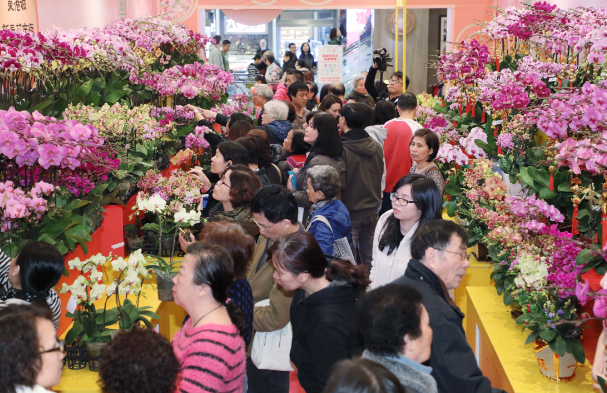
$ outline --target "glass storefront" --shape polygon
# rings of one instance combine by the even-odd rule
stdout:
[[[269,23],[255,26],[249,26],[241,24],[229,18],[220,10],[206,10],[205,30],[207,34],[212,35],[218,34],[232,43],[229,55],[230,67],[236,75],[245,75],[248,66],[252,61],[262,39],[266,40],[269,49],[273,51],[280,66],[284,61],[284,54],[288,49],[289,44],[294,43],[297,48],[297,58],[301,53],[301,45],[305,42],[309,43],[314,57],[318,61],[319,49],[322,45],[327,45],[330,40],[330,32],[332,28],[339,27],[342,33],[341,43],[344,48],[344,81],[349,81],[353,75],[368,69],[372,61],[372,40],[374,13],[372,9],[351,9],[347,10],[283,10],[278,17]],[[345,86],[350,89],[349,83]]]

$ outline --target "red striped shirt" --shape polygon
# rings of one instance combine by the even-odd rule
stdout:
[[[175,335],[172,343],[174,351],[182,366],[178,387],[178,391],[186,393],[202,392],[233,393],[243,392],[244,375],[246,367],[246,351],[245,344],[235,325],[226,325],[208,324],[195,328],[191,328],[191,318]]]

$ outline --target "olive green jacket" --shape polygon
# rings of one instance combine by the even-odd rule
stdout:
[[[273,277],[274,268],[271,262],[267,257],[267,250],[273,242],[261,235],[259,238],[249,265],[247,277],[251,287],[255,304],[263,300],[270,299],[270,305],[263,307],[254,307],[252,344],[255,332],[270,332],[284,328],[290,321],[290,307],[292,300],[293,292],[284,291],[275,281]],[[251,345],[246,353],[250,356]]]
[[[248,234],[254,237],[259,235],[259,229],[256,223],[254,222],[252,214],[248,205],[239,206],[228,212],[224,212],[222,203],[219,203],[211,209],[209,213],[209,222],[224,221],[239,223]]]

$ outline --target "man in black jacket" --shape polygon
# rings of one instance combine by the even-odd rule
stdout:
[[[405,76],[405,83],[403,86],[403,75],[401,71],[397,71],[393,73],[389,80],[389,84],[387,90],[387,95],[385,91],[378,91],[375,86],[375,80],[379,66],[374,62],[372,66],[369,70],[368,74],[365,80],[365,88],[371,97],[372,97],[377,101],[387,99],[397,105],[398,98],[408,87],[410,82],[409,78]],[[383,85],[383,80],[379,82]]]
[[[339,126],[342,131],[341,139],[343,144],[343,152],[341,158],[345,166],[345,177],[342,182],[342,189],[341,200],[347,208],[350,214],[352,229],[353,250],[357,264],[365,264],[370,272],[372,260],[373,242],[375,230],[378,220],[378,213],[382,200],[381,185],[384,167],[384,155],[382,146],[377,142],[363,129],[370,124],[372,116],[372,110],[368,105],[356,103],[344,105],[340,112]]]
[[[432,375],[436,380],[439,393],[504,393],[504,391],[492,388],[489,379],[484,376],[479,368],[474,354],[466,339],[462,324],[464,315],[451,299],[448,290],[458,288],[469,265],[469,257],[466,253],[467,235],[463,228],[450,220],[433,220],[421,225],[411,242],[411,259],[403,277],[394,281],[394,284],[409,285],[418,290],[423,296],[423,303],[430,317],[430,325],[433,331],[433,339],[429,364],[432,368]]]

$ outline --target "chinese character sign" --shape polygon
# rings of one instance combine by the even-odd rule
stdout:
[[[38,32],[37,13],[36,4],[35,0],[0,0],[0,30],[12,30],[26,32]]]
[[[121,18],[126,17],[127,13],[127,1],[125,0],[118,0],[119,13],[119,17]]]
[[[319,58],[318,65],[319,85],[341,81],[343,70],[343,47],[340,45],[326,45],[319,48]]]

